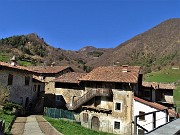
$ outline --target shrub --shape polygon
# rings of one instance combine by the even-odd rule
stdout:
[[[13,108],[17,109],[21,109],[23,107],[21,105],[11,102],[6,102],[3,107],[3,109],[4,113],[9,114],[11,114],[13,110]]]

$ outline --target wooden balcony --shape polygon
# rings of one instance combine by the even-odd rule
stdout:
[[[112,91],[111,89],[97,88],[99,89],[94,89],[96,90],[92,89],[90,90],[76,101],[75,100],[72,104],[68,104],[66,105],[68,109],[69,110],[75,110],[85,103],[91,99],[96,96],[110,96],[112,95]]]

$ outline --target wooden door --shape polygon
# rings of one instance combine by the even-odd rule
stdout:
[[[100,124],[99,119],[98,117],[94,116],[93,115],[92,119],[91,123],[92,121],[91,127],[93,130],[97,130],[98,132]]]

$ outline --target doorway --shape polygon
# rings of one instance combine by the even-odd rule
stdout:
[[[38,98],[40,95],[41,85],[38,85],[37,96]]]
[[[91,122],[92,122],[91,125],[91,129],[99,131],[97,130],[99,130],[100,122],[98,117],[94,116],[93,115]]]

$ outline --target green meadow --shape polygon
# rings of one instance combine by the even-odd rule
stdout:
[[[51,118],[44,116],[45,119],[55,128],[60,132],[64,134],[65,135],[113,135],[110,133],[100,132],[96,131],[83,127],[80,125],[76,123],[69,121],[61,119],[57,119]]]
[[[177,107],[178,107],[178,111],[180,112],[180,69],[174,69],[169,68],[156,72],[149,73],[145,75],[144,80],[144,81],[151,82],[158,82],[171,83],[175,83],[176,87],[176,88],[173,93],[174,100]]]

